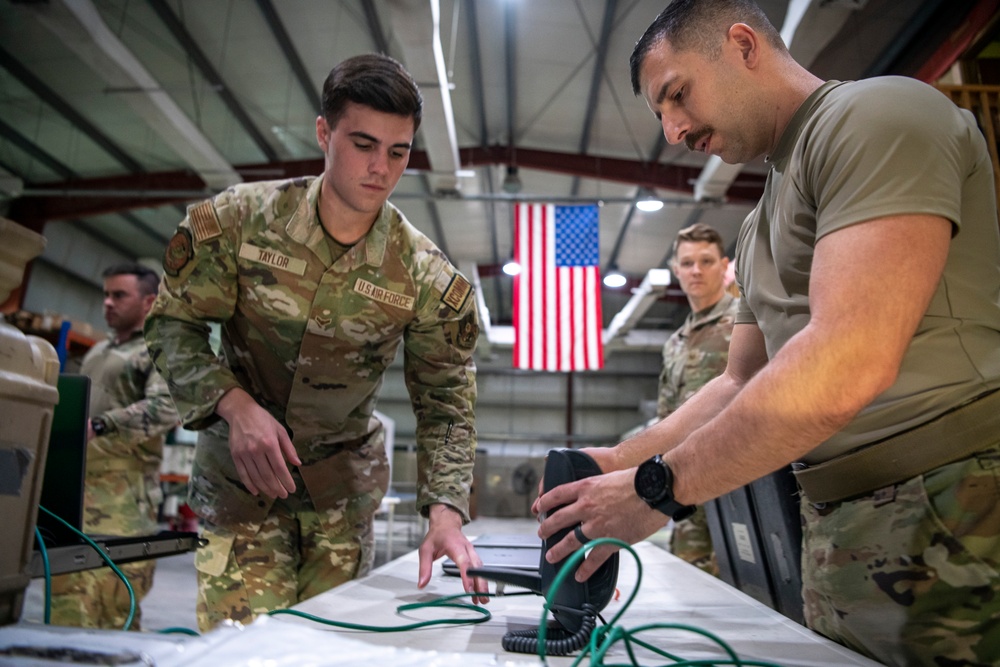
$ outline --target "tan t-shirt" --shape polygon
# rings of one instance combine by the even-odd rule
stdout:
[[[930,86],[905,77],[884,77],[854,82],[828,82],[810,96],[794,116],[770,159],[772,165],[761,201],[742,226],[736,254],[737,277],[744,293],[736,323],[757,323],[765,336],[768,358],[773,358],[787,341],[804,328],[810,318],[808,284],[815,245],[820,238],[843,228],[884,216],[904,214],[937,214],[955,223],[944,275],[909,347],[894,385],[877,397],[846,427],[803,459],[814,464],[921,424],[1000,384],[1000,239],[992,171],[986,145],[973,117]]]

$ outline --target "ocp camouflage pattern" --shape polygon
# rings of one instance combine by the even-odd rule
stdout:
[[[278,500],[263,524],[241,526],[234,532],[207,522],[200,536],[208,543],[196,552],[195,563],[199,581],[196,613],[200,630],[204,633],[226,619],[248,624],[255,618],[272,610],[288,608],[304,600],[369,572],[374,562],[374,537],[371,517],[354,524],[339,510],[315,512],[300,488],[286,499]],[[306,558],[300,563],[288,553],[288,544],[297,544]]]
[[[674,411],[702,387],[725,371],[738,302],[734,297],[726,293],[720,301],[705,313],[690,313],[682,326],[669,337],[662,351],[663,362],[659,382],[657,414],[661,420]]]
[[[231,387],[242,386],[287,429],[303,464],[299,470],[318,511],[341,508],[361,514],[374,512],[387,486],[388,470],[380,425],[372,415],[384,373],[403,344],[405,377],[417,420],[418,506],[424,513],[431,503],[451,504],[468,520],[468,499],[475,445],[474,408],[476,393],[473,353],[479,330],[471,287],[433,243],[411,225],[393,205],[386,203],[367,236],[339,256],[315,214],[322,178],[309,178],[238,185],[190,209],[180,228],[195,239],[190,261],[173,260],[177,275],[167,275],[144,329],[154,361],[166,378],[187,428],[201,429],[192,479],[190,504],[205,520],[230,529],[242,524],[260,524],[273,501],[252,496],[240,483],[228,449],[228,425],[213,413],[218,399]],[[209,324],[221,325],[221,352],[217,354],[209,345]]]
[[[159,466],[163,457],[163,445],[166,434],[179,424],[179,419],[166,382],[153,365],[141,332],[135,332],[129,339],[118,344],[110,340],[104,340],[94,345],[83,358],[80,373],[91,378],[89,417],[101,416],[113,423],[113,431],[103,436],[95,437],[88,442],[87,462],[89,468],[100,462],[123,462],[131,464],[133,470]]]
[[[663,349],[663,363],[660,376],[658,398],[658,417],[662,419],[677,409],[707,383],[724,372],[728,361],[728,353],[738,302],[731,294],[725,293],[720,301],[706,312],[689,314],[684,323],[666,342]],[[692,517],[675,523],[671,539],[671,550],[678,557],[713,575],[718,575],[718,567],[704,508],[699,506]]]
[[[807,623],[812,629],[888,665],[923,667],[992,667],[1000,664],[1000,443],[962,461],[952,463],[858,499],[817,506],[802,498],[803,534],[803,596]]]
[[[89,416],[101,416],[113,423],[113,431],[88,441],[84,487],[83,529],[90,535],[137,536],[157,533],[157,512],[162,499],[159,476],[165,434],[178,424],[177,413],[165,382],[153,366],[140,331],[118,345],[111,340],[101,341],[89,350],[81,364],[81,373],[91,378]],[[122,629],[128,616],[130,601],[125,586],[109,567],[53,577],[51,618],[53,624],[91,628]],[[121,566],[136,596],[136,612],[130,630],[140,630],[141,601],[152,585],[155,560]]]
[[[157,530],[157,510],[162,499],[157,469],[133,470],[125,463],[117,465],[107,463],[94,470],[88,469],[85,479],[83,525],[84,532],[90,535],[134,536],[155,534]],[[55,625],[123,630],[130,607],[130,600],[125,586],[111,568],[101,568],[54,576],[52,582],[51,622]],[[141,630],[141,601],[152,587],[155,559],[118,566],[128,579],[136,598],[136,610],[130,630]]]

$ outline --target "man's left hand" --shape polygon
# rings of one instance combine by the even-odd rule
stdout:
[[[419,567],[418,588],[424,588],[429,582],[431,578],[433,562],[445,554],[452,559],[459,568],[464,589],[467,593],[482,593],[482,595],[473,595],[472,601],[476,604],[486,604],[488,600],[488,584],[485,579],[469,577],[467,570],[471,567],[482,567],[482,562],[472,545],[462,532],[462,517],[457,511],[447,505],[436,504],[429,507],[429,528],[419,548]]]

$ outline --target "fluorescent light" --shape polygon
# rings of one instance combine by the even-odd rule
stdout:
[[[663,208],[664,204],[661,200],[651,198],[637,201],[635,205],[640,210],[644,212],[653,212],[658,211]]]

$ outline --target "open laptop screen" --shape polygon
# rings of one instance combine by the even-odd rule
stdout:
[[[90,380],[87,376],[74,374],[60,374],[57,385],[59,400],[54,410],[40,500],[40,505],[60,517],[75,528],[82,531],[83,525],[83,502],[87,444],[86,439],[86,430],[89,402]],[[82,539],[59,522],[43,512],[38,512],[37,525],[47,548],[80,544]]]

